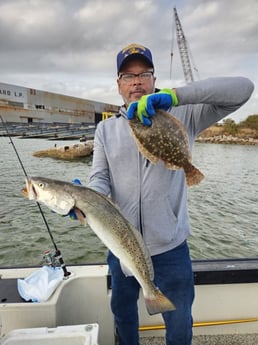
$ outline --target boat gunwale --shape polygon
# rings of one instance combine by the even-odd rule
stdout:
[[[241,284],[258,283],[258,258],[243,258],[241,259],[224,259],[194,260],[192,261],[195,285],[212,285],[235,284]],[[18,295],[17,286],[17,278],[19,278],[19,270],[28,269],[36,269],[41,266],[24,266],[0,267],[0,303],[24,303],[24,300]],[[107,263],[88,263],[86,264],[79,264],[67,265],[71,267],[78,267],[107,266]],[[16,270],[17,277],[5,277],[4,272],[10,270]],[[111,290],[111,274],[107,270],[107,288]]]

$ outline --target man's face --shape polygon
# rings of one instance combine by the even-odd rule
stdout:
[[[138,59],[134,59],[125,64],[119,74],[118,80],[117,81],[119,93],[120,93],[123,99],[126,106],[130,103],[134,101],[138,101],[142,96],[148,94],[153,93],[155,89],[155,85],[156,77],[152,76],[148,79],[143,78],[135,77],[130,81],[123,80],[121,76],[128,73],[137,75],[146,72],[153,72],[153,70],[147,63],[143,61]]]

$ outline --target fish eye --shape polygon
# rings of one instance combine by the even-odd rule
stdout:
[[[37,185],[41,188],[44,188],[44,183],[41,182]]]

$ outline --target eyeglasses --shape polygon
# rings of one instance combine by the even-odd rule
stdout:
[[[119,79],[126,83],[130,83],[134,81],[137,76],[140,80],[141,81],[146,81],[150,80],[153,75],[153,72],[144,72],[139,74],[127,73],[121,74],[119,75]]]

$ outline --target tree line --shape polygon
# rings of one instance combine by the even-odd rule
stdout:
[[[253,130],[255,130],[258,134],[258,115],[249,115],[246,120],[239,122],[241,123],[235,123],[235,121],[233,119],[229,118],[230,119],[225,119],[222,124],[224,131],[228,133],[229,134],[234,135],[236,134],[243,129],[246,128]]]

